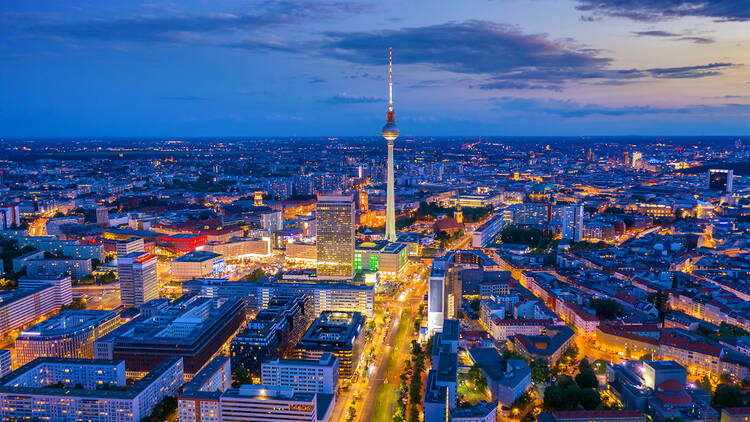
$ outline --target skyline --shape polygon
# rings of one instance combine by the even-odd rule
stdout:
[[[741,136],[750,132],[750,85],[743,27],[750,18],[748,7],[724,1],[675,0],[663,7],[650,2],[605,0],[466,2],[464,8],[420,1],[398,6],[389,2],[313,2],[294,0],[255,2],[224,1],[207,5],[201,2],[104,4],[81,1],[75,8],[48,1],[0,6],[0,22],[7,30],[0,34],[0,78],[8,82],[0,92],[0,137],[148,137],[377,136],[387,95],[384,88],[388,70],[383,58],[392,44],[396,63],[400,124],[404,136],[467,135],[507,136],[700,135]]]

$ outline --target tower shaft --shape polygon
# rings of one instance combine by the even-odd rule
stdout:
[[[395,242],[397,239],[395,225],[395,203],[394,180],[394,173],[393,150],[394,145],[392,140],[388,140],[388,147],[387,178],[387,193],[386,226],[386,237],[388,241]]]

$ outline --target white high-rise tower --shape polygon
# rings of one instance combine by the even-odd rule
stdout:
[[[389,47],[389,105],[387,115],[387,122],[382,131],[382,135],[387,141],[388,151],[387,174],[387,190],[386,229],[385,234],[388,241],[394,242],[397,240],[395,226],[395,204],[394,181],[393,148],[395,139],[399,136],[399,130],[395,123],[392,94],[392,47]]]

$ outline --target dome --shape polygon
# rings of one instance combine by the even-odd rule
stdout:
[[[691,404],[693,401],[692,397],[684,390],[685,386],[681,382],[674,379],[667,379],[658,385],[656,389],[656,394],[657,398],[667,405],[680,406],[685,406]]]
[[[382,136],[386,139],[390,141],[394,140],[398,137],[399,133],[399,130],[395,123],[388,123],[383,127],[382,132]]]

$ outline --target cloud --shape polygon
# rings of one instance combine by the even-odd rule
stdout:
[[[406,64],[423,64],[442,70],[467,74],[485,74],[529,68],[534,69],[600,67],[609,63],[609,59],[598,57],[591,51],[583,51],[565,42],[552,41],[543,34],[524,34],[517,27],[485,21],[474,20],[458,23],[452,22],[436,25],[385,31],[361,32],[327,32],[326,46],[335,57],[358,64],[381,65],[385,63],[388,46],[395,46],[394,59],[396,66]]]
[[[685,17],[703,17],[710,18],[720,21],[750,21],[750,8],[745,0],[577,0],[579,4],[576,9],[589,13],[588,17],[597,16],[605,16],[620,17],[638,21],[650,22]]]
[[[676,33],[668,31],[660,30],[649,30],[647,31],[642,31],[634,32],[633,34],[639,37],[652,37],[669,38],[674,41],[687,41],[692,42],[698,44],[710,44],[716,42],[713,38],[701,36],[697,36],[689,34],[684,34]]]
[[[312,84],[316,84],[328,82],[327,81],[325,78],[314,76],[312,76],[308,78],[308,83]]]
[[[201,14],[188,14],[173,12],[161,15],[148,15],[106,19],[63,21],[50,18],[41,21],[34,19],[25,29],[33,34],[44,35],[58,39],[67,38],[115,42],[144,43],[209,44],[224,44],[226,36],[235,41],[225,43],[230,47],[256,49],[283,49],[283,43],[264,42],[253,39],[236,41],[235,37],[283,26],[324,19],[332,19],[342,14],[361,13],[371,7],[354,1],[269,0],[265,0],[253,6],[251,12],[243,14],[227,13]]]
[[[565,118],[582,118],[596,115],[613,117],[624,116],[665,115],[700,114],[704,115],[720,113],[732,113],[747,114],[750,110],[750,104],[736,104],[732,103],[715,105],[690,105],[682,107],[627,106],[619,107],[614,107],[595,104],[582,103],[570,100],[504,97],[490,99],[497,110],[505,113],[538,114],[550,115]]]
[[[356,64],[385,66],[387,46],[393,45],[396,70],[403,65],[423,65],[432,69],[475,76],[470,86],[487,90],[541,90],[562,91],[569,82],[589,81],[615,85],[647,78],[698,78],[714,76],[731,67],[733,63],[712,63],[705,65],[669,68],[639,69],[610,69],[611,59],[601,56],[600,51],[579,46],[569,40],[555,41],[542,34],[525,34],[516,27],[485,21],[472,20],[463,22],[450,22],[438,25],[404,28],[399,30],[360,32],[328,32],[323,48],[333,56]],[[659,31],[665,36],[673,35],[665,31]]]
[[[733,63],[712,63],[705,65],[691,66],[664,68],[655,68],[646,70],[654,77],[659,78],[683,79],[700,78],[718,75],[722,73],[719,71],[735,66]]]
[[[205,101],[209,99],[205,97],[195,96],[166,96],[161,98],[163,99],[177,101]]]
[[[340,93],[336,95],[325,99],[322,101],[331,104],[350,104],[369,103],[386,102],[386,99],[382,98],[375,97],[359,96],[353,96],[349,94],[345,93]]]

